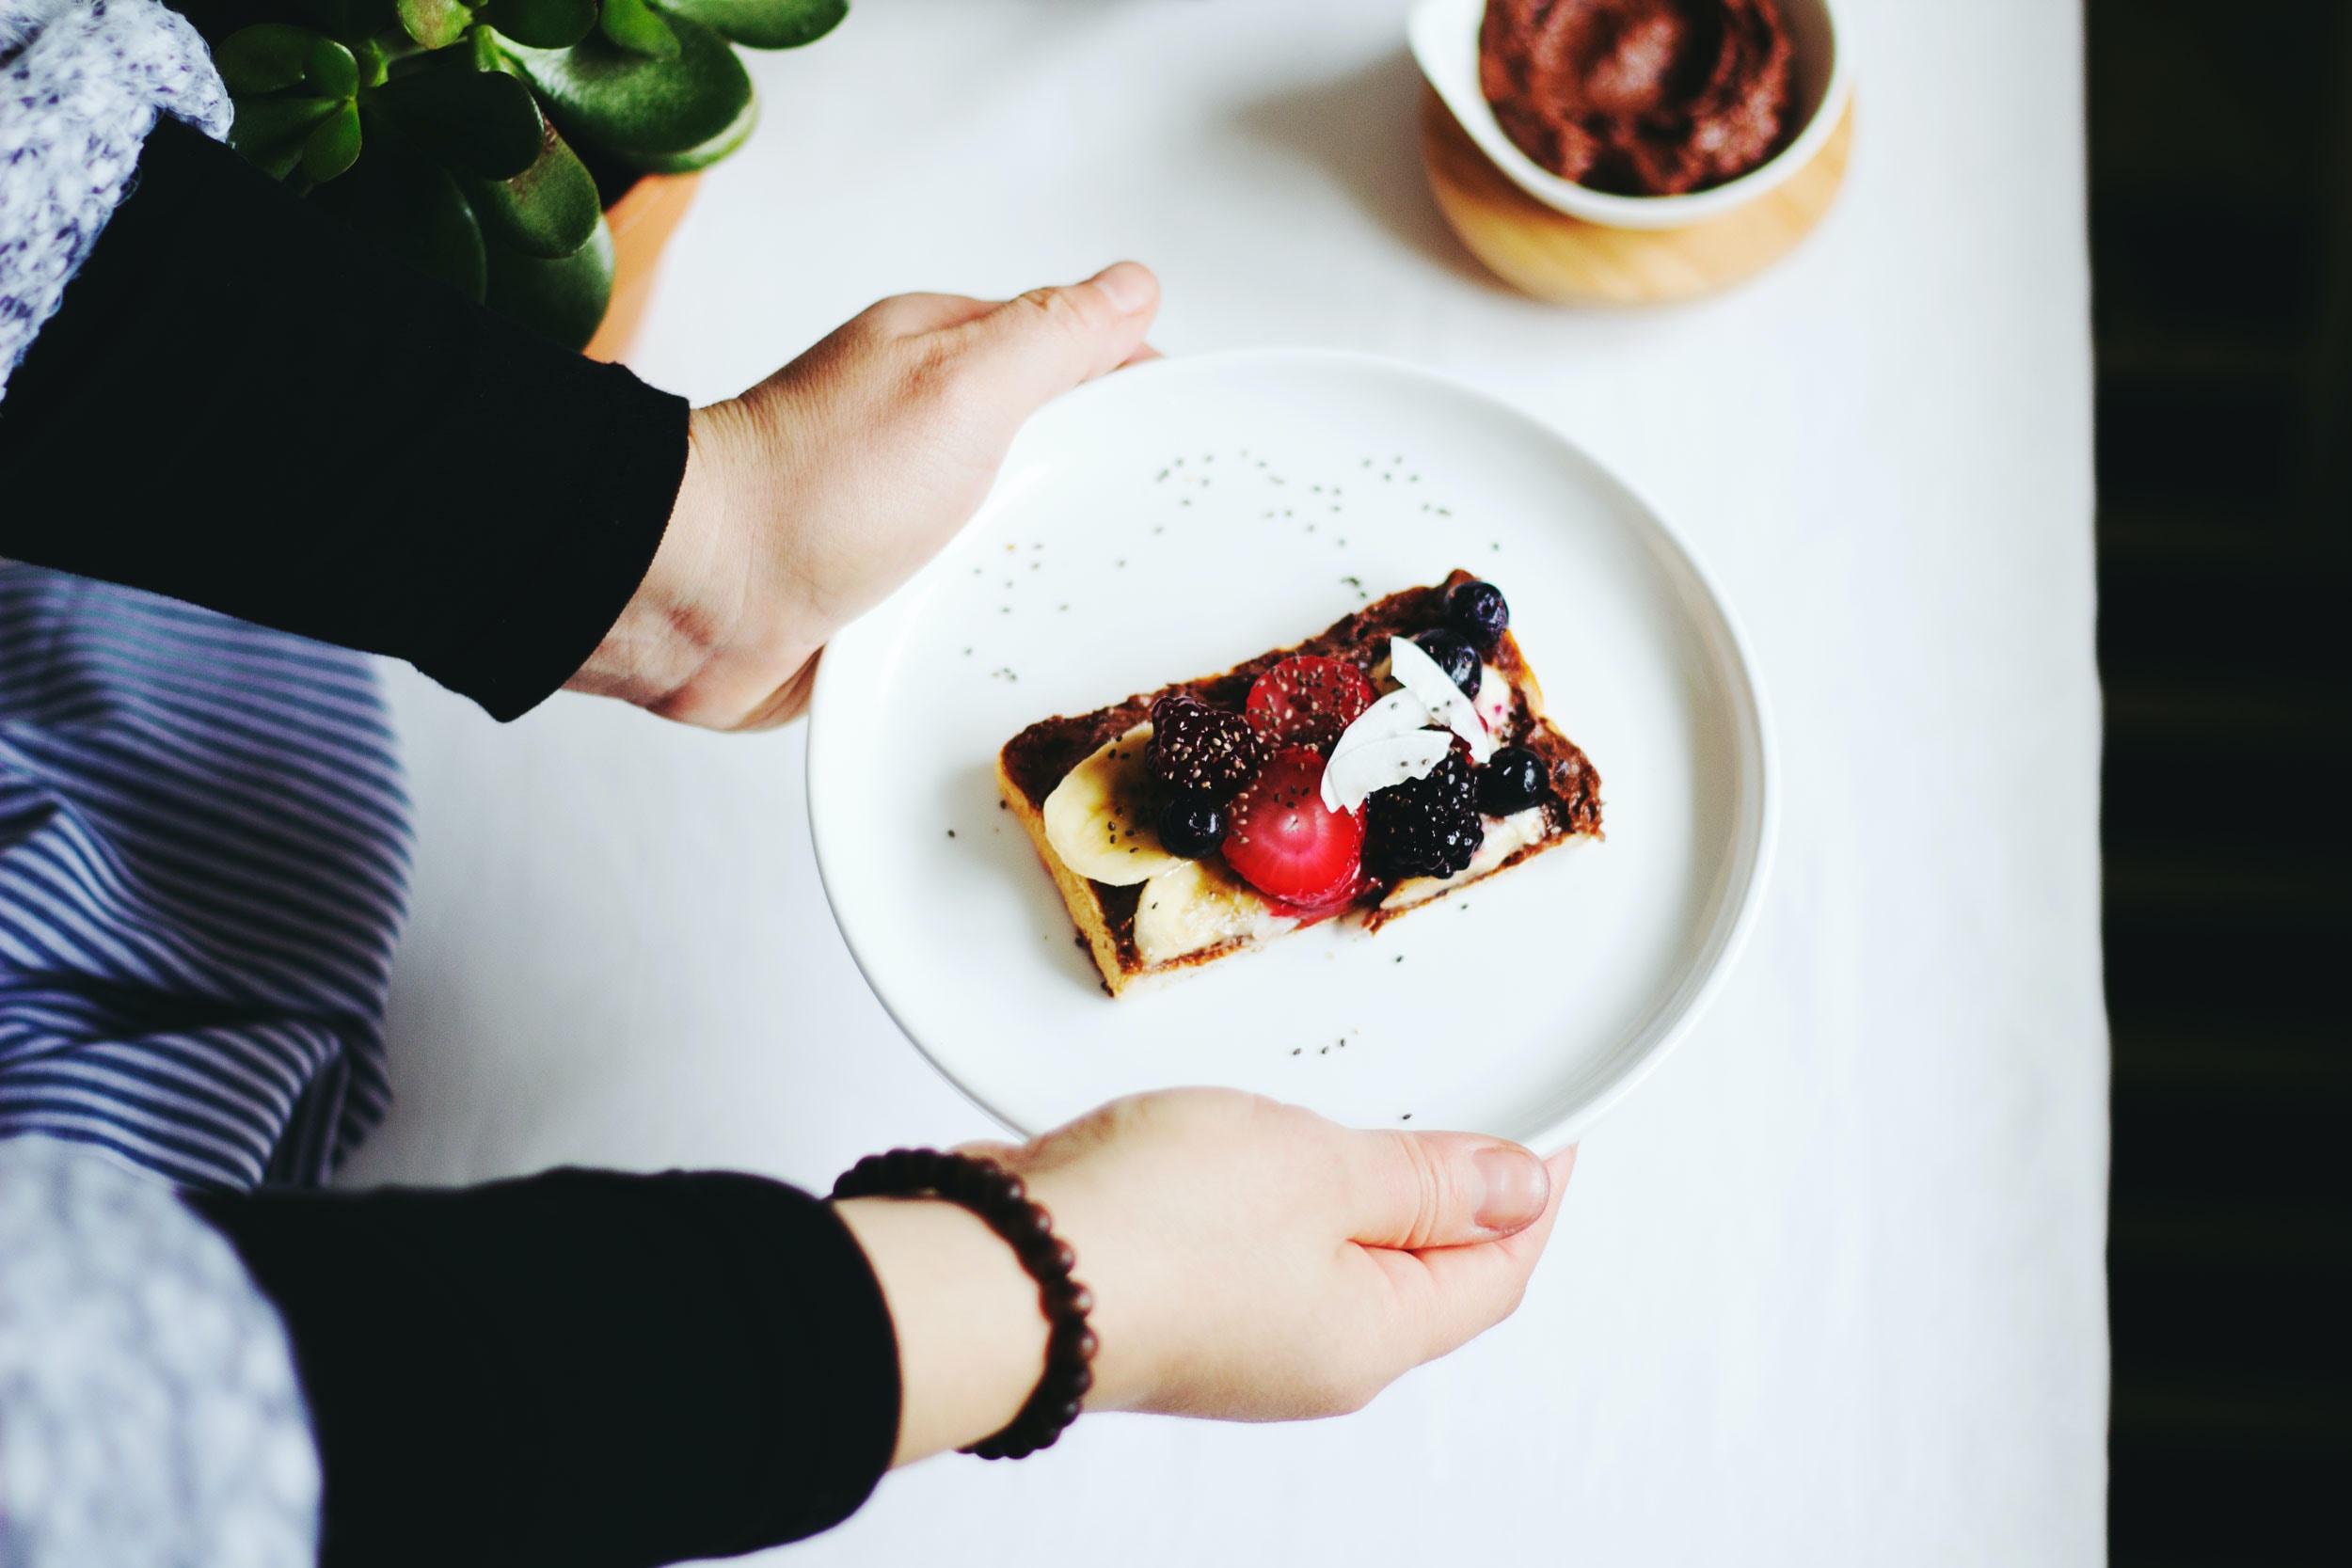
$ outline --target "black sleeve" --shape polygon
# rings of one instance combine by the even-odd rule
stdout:
[[[0,399],[0,555],[158,592],[261,624],[405,659],[503,720],[543,701],[583,663],[638,585],[659,544],[684,468],[688,405],[621,370],[562,351],[392,259],[190,128],[167,117],[146,142],[134,192],[118,209]]]
[[[469,1189],[199,1196],[186,1201],[228,1238],[281,1313],[293,1341],[324,1468],[324,1568],[425,1564],[622,1568],[734,1554],[817,1533],[853,1513],[886,1468],[896,1441],[899,1391],[895,1338],[881,1291],[862,1252],[832,1209],[784,1184],[738,1174],[564,1171]]]

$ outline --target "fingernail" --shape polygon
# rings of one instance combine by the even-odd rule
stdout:
[[[1100,273],[1091,281],[1121,314],[1134,313],[1150,302],[1152,294],[1152,281],[1148,270],[1134,262],[1119,262]]]
[[[1509,1231],[1524,1227],[1541,1215],[1549,1195],[1549,1176],[1543,1163],[1527,1150],[1502,1146],[1479,1150],[1474,1161],[1484,1187],[1483,1195],[1474,1218],[1477,1225],[1489,1230]]]

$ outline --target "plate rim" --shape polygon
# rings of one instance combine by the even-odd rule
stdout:
[[[1735,727],[1745,727],[1755,808],[1735,824],[1731,858],[1734,879],[1746,870],[1728,921],[1719,914],[1697,960],[1706,968],[1676,1015],[1645,1049],[1581,1106],[1550,1121],[1526,1145],[1547,1155],[1570,1144],[1604,1119],[1658,1069],[1704,1018],[1740,960],[1763,906],[1776,857],[1781,795],[1777,736],[1771,704],[1747,634],[1712,572],[1688,538],[1644,492],[1550,421],[1455,373],[1368,351],[1269,344],[1169,356],[1119,369],[1052,399],[1017,432],[987,496],[930,558],[937,561],[998,507],[1019,442],[1040,418],[1145,379],[1240,366],[1292,366],[1364,371],[1422,382],[1467,400],[1564,449],[1606,485],[1613,486],[1647,525],[1652,547],[1661,546],[1697,589],[1717,619],[1725,673],[1733,677]],[[1026,1128],[965,1082],[919,1037],[876,979],[874,965],[843,917],[824,827],[832,792],[818,765],[841,678],[820,652],[808,706],[803,782],[813,854],[833,922],[871,995],[918,1055],[965,1100],[1014,1136],[1026,1140],[1048,1130]],[[922,577],[929,562],[850,626],[879,613]]]

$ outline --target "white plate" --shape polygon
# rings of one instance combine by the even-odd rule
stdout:
[[[1123,1093],[1192,1083],[1235,1085],[1304,1104],[1353,1125],[1481,1129],[1549,1150],[1574,1137],[1630,1089],[1692,1023],[1740,945],[1764,884],[1772,834],[1772,746],[1761,695],[1733,623],[1687,549],[1640,499],[1562,436],[1477,391],[1420,371],[1369,357],[1281,350],[1172,359],[1118,372],[1052,404],[1025,429],[988,503],[941,559],[832,643],[813,695],[808,799],[825,889],[854,958],[890,1014],[949,1079],[1009,1128],[1033,1134]],[[1457,564],[1498,582],[1557,724],[1590,752],[1603,782],[1605,843],[1558,849],[1367,937],[1354,925],[1316,927],[1129,1000],[1110,1000],[1027,836],[996,799],[993,760],[1004,741],[1039,718],[1081,712],[1306,638],[1372,596],[1439,579]]]

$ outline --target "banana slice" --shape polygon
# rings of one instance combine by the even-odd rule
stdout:
[[[1267,901],[1213,861],[1181,862],[1146,881],[1139,895],[1134,939],[1138,955],[1146,964],[1159,964],[1235,938],[1263,940],[1293,928],[1295,919],[1274,914]]]
[[[1482,665],[1482,679],[1472,704],[1478,716],[1491,734],[1501,735],[1511,715],[1515,691],[1509,680],[1491,663]]]
[[[1098,882],[1120,886],[1137,883],[1186,863],[1162,848],[1154,827],[1155,791],[1144,761],[1144,748],[1153,730],[1148,721],[1104,744],[1072,769],[1044,800],[1042,814],[1048,842],[1071,872]]]

